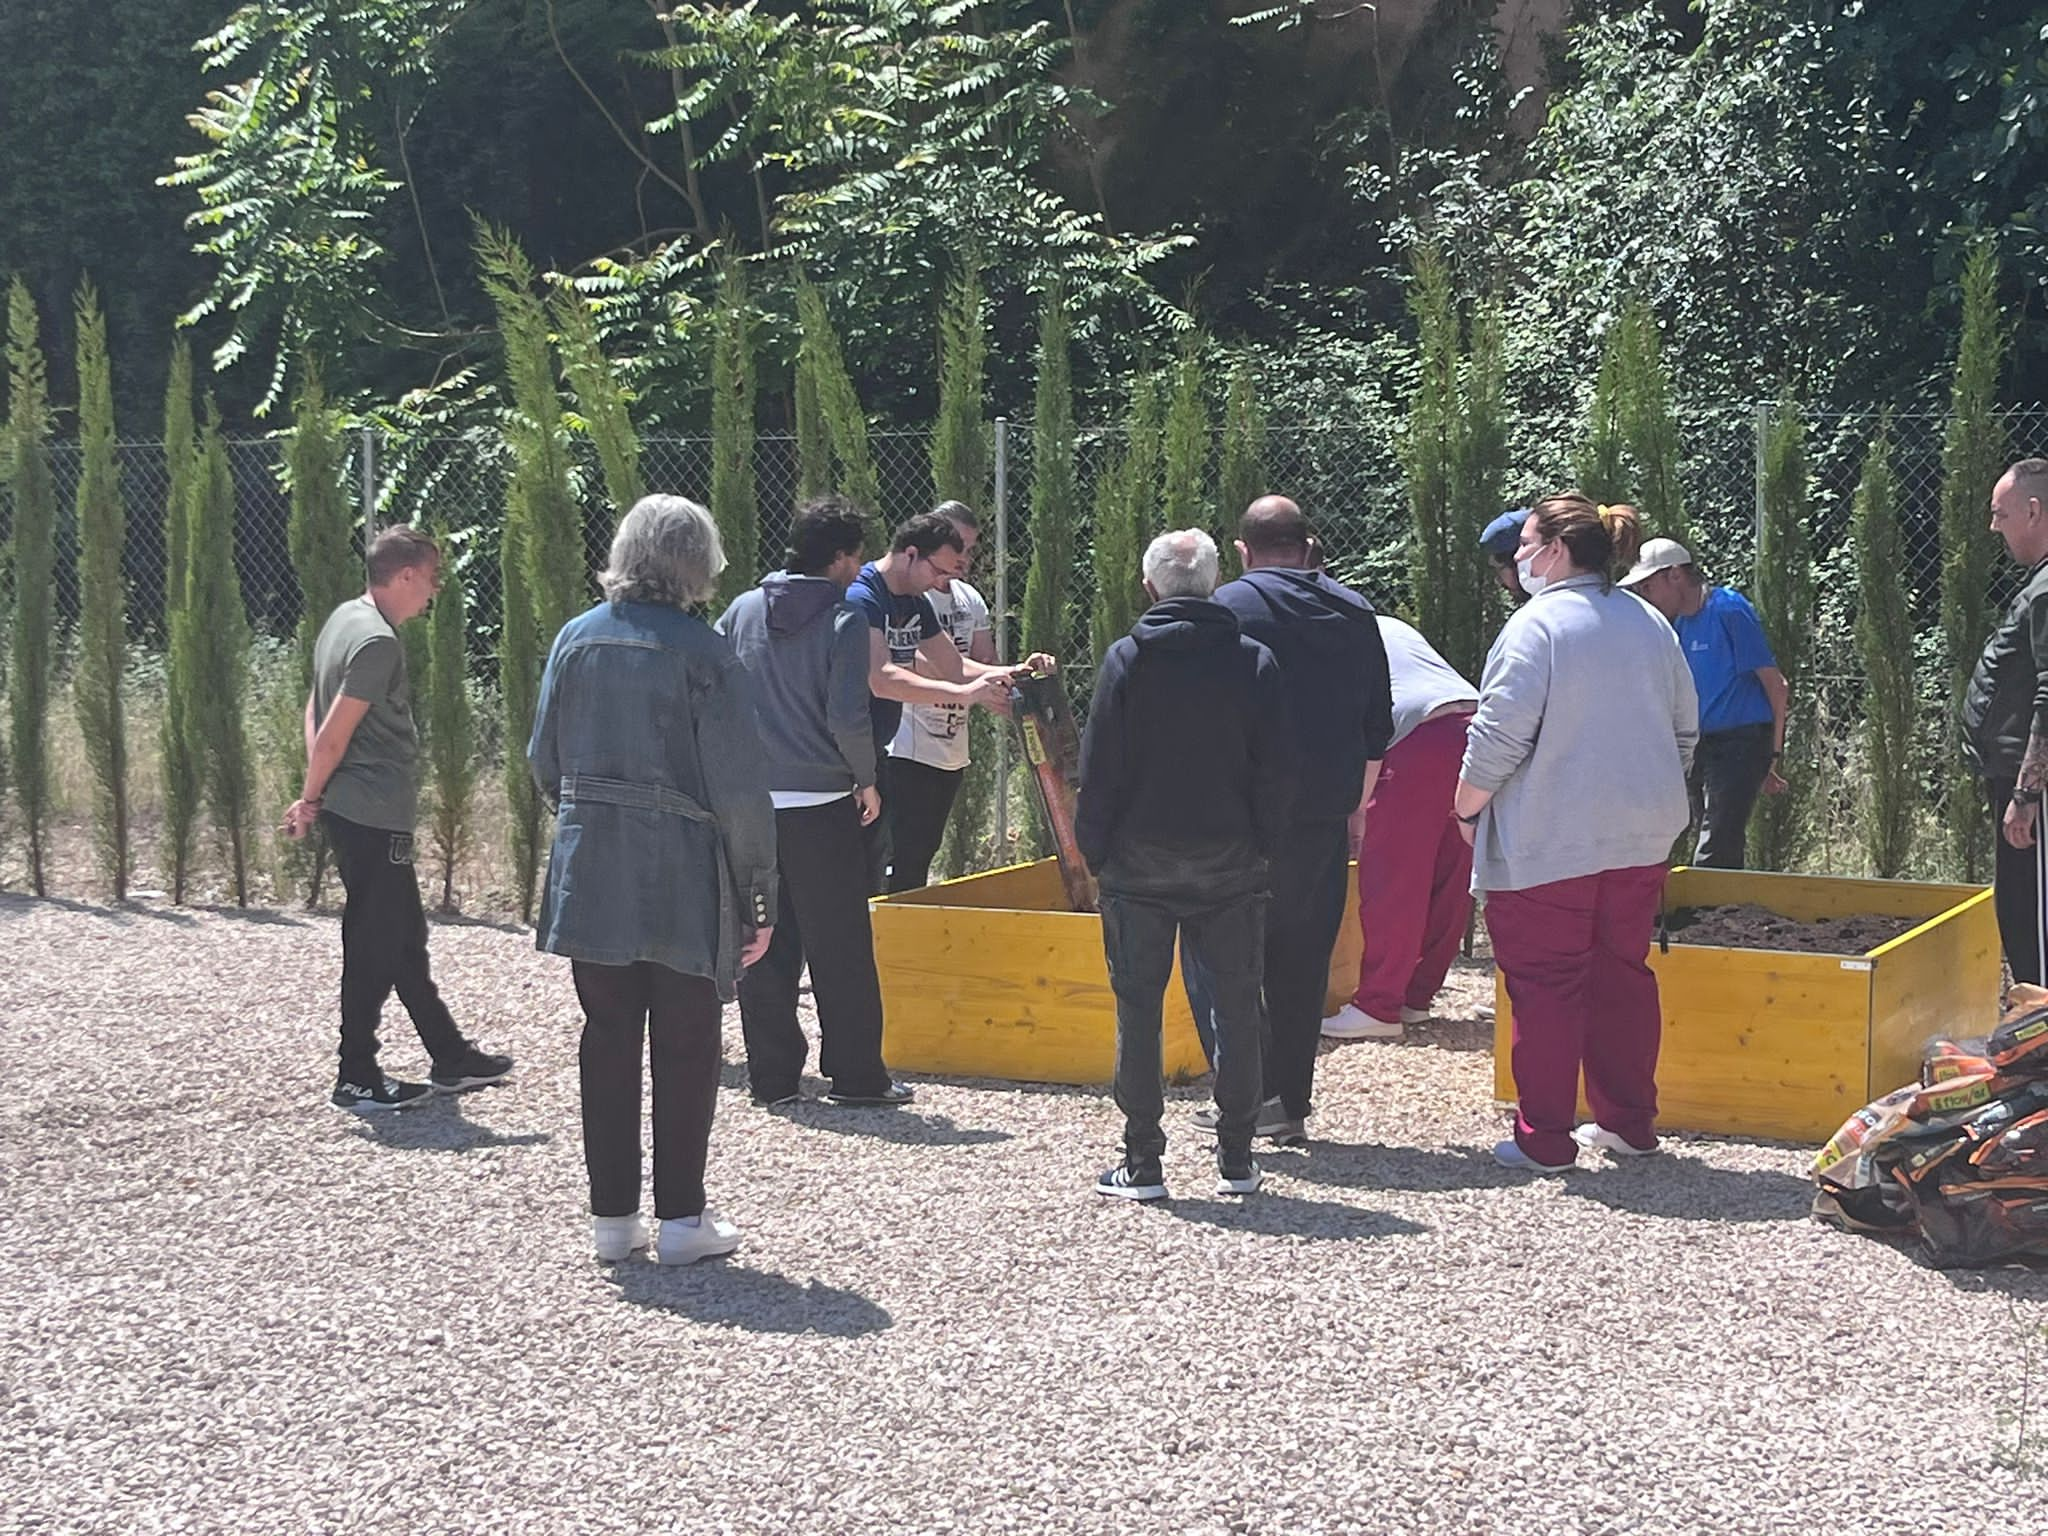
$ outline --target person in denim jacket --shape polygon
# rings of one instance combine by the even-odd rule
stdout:
[[[776,838],[750,684],[727,643],[684,607],[707,599],[725,562],[717,531],[705,509],[682,498],[655,494],[639,501],[621,521],[601,584],[607,600],[566,624],[552,646],[527,754],[536,783],[558,814],[536,931],[540,950],[568,956],[586,1019],[580,1050],[583,1126],[595,1244],[600,1259],[620,1259],[648,1241],[641,1219],[640,1065],[644,1036],[652,1046],[654,1186],[660,1262],[681,1264],[736,1248],[738,1231],[706,1206],[704,1174],[721,1065],[721,1014],[742,970],[767,950],[777,913]]]

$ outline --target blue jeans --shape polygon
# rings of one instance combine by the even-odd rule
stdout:
[[[1163,998],[1170,979],[1177,936],[1190,973],[1199,968],[1211,1001],[1219,1155],[1231,1159],[1248,1155],[1260,1101],[1262,1056],[1259,999],[1264,936],[1265,896],[1255,894],[1208,906],[1205,896],[1136,898],[1104,891],[1101,901],[1104,947],[1117,1009],[1117,1042],[1114,1096],[1125,1117],[1124,1146],[1128,1159],[1156,1158],[1164,1152],[1162,1061]]]

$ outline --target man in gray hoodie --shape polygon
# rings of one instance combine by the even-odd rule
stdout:
[[[869,881],[862,829],[880,814],[875,740],[870,719],[868,622],[844,597],[861,566],[864,523],[858,511],[837,497],[823,497],[802,506],[793,527],[788,567],[736,599],[717,624],[752,677],[777,831],[782,910],[767,954],[745,974],[738,988],[751,1093],[757,1105],[797,1103],[808,1047],[798,1022],[798,985],[808,958],[820,1029],[820,1071],[831,1080],[831,1103],[893,1106],[911,1101],[912,1089],[892,1080],[881,1055],[882,1010],[867,907]]]

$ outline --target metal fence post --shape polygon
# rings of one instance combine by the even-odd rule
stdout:
[[[998,661],[1007,661],[1009,654],[1008,485],[1008,419],[999,417],[994,421],[994,508],[996,563],[996,614],[994,636]],[[997,738],[995,812],[997,849],[999,856],[1008,846],[1009,737],[1007,723],[1003,723]]]
[[[1767,441],[1771,428],[1771,408],[1767,403],[1759,402],[1755,408],[1754,488],[1755,510],[1755,550],[1762,552],[1766,509]]]
[[[375,429],[366,425],[360,432],[360,461],[362,533],[364,556],[366,560],[375,532],[376,488],[375,475]]]

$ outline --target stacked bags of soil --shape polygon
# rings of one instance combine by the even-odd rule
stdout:
[[[1857,1111],[1814,1160],[1814,1216],[1844,1229],[1917,1240],[1920,1256],[1938,1266],[1974,1266],[2048,1255],[2048,990],[2017,985],[2001,1026],[1986,1039],[1935,1039],[1924,1051],[1920,1079]]]

